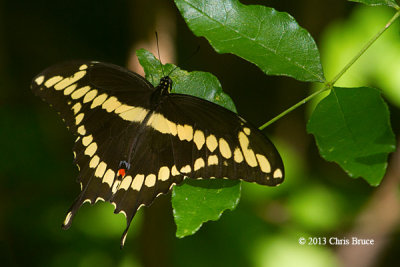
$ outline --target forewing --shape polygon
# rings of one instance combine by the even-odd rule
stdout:
[[[142,122],[150,112],[150,97],[155,88],[143,78],[136,74],[114,65],[95,62],[72,62],[54,66],[44,71],[34,78],[31,86],[34,93],[39,96],[57,111],[70,129],[77,137],[74,147],[74,155],[75,161],[80,171],[78,178],[82,191],[72,206],[63,225],[64,228],[68,228],[75,213],[84,202],[94,203],[99,200],[109,201],[116,191],[121,180],[118,176],[119,165],[121,161],[129,161],[132,148],[137,144],[140,134],[143,130]]]
[[[148,108],[149,102],[149,95],[154,91],[154,87],[143,78],[137,74],[112,64],[78,61],[56,65],[45,70],[34,78],[31,85],[31,88],[34,94],[40,97],[57,111],[65,122],[67,126],[75,135],[86,136],[84,129],[98,130],[108,120],[128,109],[128,106],[139,106],[144,108]],[[91,123],[91,125],[85,125],[85,123]],[[103,116],[107,114],[111,116]]]
[[[164,101],[159,111],[165,116],[152,126],[156,128],[161,126],[163,119],[170,125],[170,132],[173,136],[172,141],[173,149],[177,152],[174,156],[178,170],[183,174],[191,178],[218,178],[239,179],[264,185],[274,186],[283,182],[284,176],[284,167],[280,156],[275,147],[261,131],[234,113],[213,103],[191,96],[176,94],[168,95],[168,101]]]

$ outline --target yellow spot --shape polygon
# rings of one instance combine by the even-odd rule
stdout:
[[[119,114],[120,117],[125,120],[129,121],[138,122],[142,122],[146,116],[148,112],[149,111],[140,107],[135,107],[125,112]]]
[[[117,213],[122,213],[125,217],[126,219],[127,217],[127,215],[125,211],[121,210]],[[125,242],[125,241],[126,240],[122,241]],[[125,237],[124,240],[126,237],[125,235]]]
[[[257,159],[260,167],[261,171],[265,173],[269,173],[271,172],[271,168],[270,164],[268,160],[265,156],[260,154],[256,154]]]
[[[217,140],[215,136],[211,134],[207,137],[206,142],[208,149],[212,152],[217,148],[218,144]]]
[[[64,221],[64,225],[68,225],[70,221],[72,216],[72,212],[68,212],[68,215],[67,213],[66,217]]]
[[[180,140],[184,140],[191,141],[193,137],[193,129],[190,125],[184,124],[186,125],[177,125],[178,136]]]
[[[60,90],[63,89],[79,80],[86,75],[86,71],[79,71],[70,77],[64,79],[60,82],[54,87],[56,90]]]
[[[200,130],[196,130],[194,134],[194,141],[199,151],[201,149],[205,142],[205,138],[204,133]]]
[[[111,112],[117,108],[118,107],[122,105],[118,100],[116,97],[113,96],[109,98],[102,104],[102,108],[106,110],[107,112]]]
[[[95,201],[96,204],[98,201],[102,201],[105,202],[104,198],[100,197],[97,197]]]
[[[108,169],[104,176],[103,180],[101,181],[104,183],[106,183],[111,187],[114,181],[115,176],[115,172],[111,169]]]
[[[161,133],[165,134],[169,134],[170,132],[170,128],[168,123],[168,119],[167,119],[162,115],[157,113],[153,113],[155,114],[152,114],[147,123],[147,125],[160,132]]]
[[[112,188],[112,193],[115,194],[120,188],[121,181],[117,179],[118,180],[115,180],[113,185]]]
[[[143,183],[144,179],[145,176],[142,174],[137,174],[133,180],[131,187],[132,189],[136,191],[140,191],[141,188]]]
[[[249,140],[245,133],[241,131],[238,135],[240,145],[244,155],[244,157],[246,161],[249,166],[253,167],[257,166],[257,161],[254,153],[252,149],[249,149]]]
[[[113,195],[114,194],[118,191],[118,190],[121,183],[121,181],[119,180],[115,180],[113,184],[112,185],[111,191]]]
[[[126,240],[127,234],[126,232],[123,236],[122,240],[121,244],[122,242],[122,246],[124,246]]]
[[[283,175],[281,169],[280,170],[279,168],[275,170],[273,174],[273,177],[277,179],[279,179],[283,177]]]
[[[128,189],[130,186],[132,181],[132,177],[129,175],[127,176],[125,176],[122,181],[119,188],[121,191],[121,189],[128,190]]]
[[[117,114],[127,111],[135,107],[131,106],[128,105],[123,104],[117,108],[114,112]]]
[[[169,188],[170,191],[172,189],[175,184],[176,186],[176,183],[172,183]]]
[[[88,146],[93,140],[93,136],[91,135],[89,135],[82,138],[82,143],[84,146]]]
[[[83,100],[83,103],[86,103],[92,101],[96,96],[98,92],[96,89],[92,89],[94,90],[89,91],[85,96]]]
[[[72,109],[74,113],[75,116],[78,112],[79,112],[82,107],[82,106],[79,102],[75,104],[72,108]]]
[[[250,135],[251,131],[250,128],[246,127],[244,127],[243,130],[246,135]]]
[[[177,169],[175,165],[173,165],[171,169],[171,174],[174,176],[176,176],[180,174]]]
[[[44,84],[48,89],[50,87],[62,80],[64,78],[61,76],[55,76],[47,80]],[[57,88],[56,90],[58,90]]]
[[[147,175],[145,181],[145,185],[148,187],[153,187],[155,185],[156,181],[156,175],[152,174],[148,174],[150,175]]]
[[[168,120],[167,119],[167,123],[168,125],[170,130],[170,134],[172,134],[174,136],[178,135],[177,134],[177,124],[175,124],[175,123]]]
[[[83,87],[78,89],[71,94],[71,98],[74,99],[78,99],[85,95],[91,88],[89,87],[91,86],[85,86]]]
[[[97,150],[97,146],[96,142],[92,142],[86,149],[84,153],[90,157],[92,157]]]
[[[240,150],[241,149],[237,147],[234,152],[234,158],[235,162],[240,163],[243,161],[243,156]]]
[[[77,132],[81,135],[84,136],[86,134],[86,130],[84,126],[82,124],[79,128],[78,126]]]
[[[67,87],[64,91],[64,95],[68,95],[70,94],[76,89],[77,85],[78,84],[72,84],[71,86]]]
[[[98,106],[103,104],[106,99],[107,99],[108,95],[104,93],[105,94],[102,94],[96,97],[93,101],[90,108],[92,109]]]
[[[166,166],[164,166],[160,168],[159,171],[158,175],[158,179],[162,181],[167,181],[170,176],[170,171],[168,167]]]
[[[84,117],[84,113],[81,113],[79,114],[75,117],[76,122],[74,123],[77,125],[79,125],[81,123]]]
[[[93,169],[97,167],[99,163],[100,158],[96,155],[91,159],[91,160],[89,164],[89,167]]]
[[[42,75],[40,76],[35,79],[35,83],[38,85],[41,85],[42,84],[44,80],[44,76]]]
[[[218,159],[217,155],[210,155],[208,158],[208,166],[214,165],[218,165]]]
[[[92,204],[92,201],[89,199],[85,199],[83,202],[83,204],[88,203]]]
[[[204,162],[203,158],[200,158],[196,159],[196,160],[194,164],[194,169],[195,171],[199,170],[199,169],[204,167],[205,166],[205,162]]]
[[[84,64],[80,66],[79,69],[79,70],[83,70],[87,69],[88,66],[85,64]]]
[[[107,166],[107,165],[104,161],[100,162],[96,169],[95,174],[96,177],[101,178],[102,178],[106,170]]]
[[[191,166],[189,165],[185,165],[187,166],[182,167],[180,171],[180,173],[184,173],[187,174],[191,172]]]
[[[230,149],[229,145],[225,139],[221,138],[219,140],[219,149],[221,153],[221,155],[227,159],[229,159],[232,155],[231,149]]]

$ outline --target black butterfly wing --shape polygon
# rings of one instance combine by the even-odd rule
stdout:
[[[125,214],[127,221],[127,226],[122,236],[121,245],[122,247],[125,241],[126,235],[132,220],[136,212],[143,205],[148,207],[159,194],[167,193],[172,187],[172,185],[182,183],[184,176],[172,167],[176,164],[170,135],[161,134],[146,125],[146,133],[140,136],[140,141],[134,149],[131,161],[131,168],[110,201],[116,206],[115,213],[121,212]]]
[[[150,110],[150,100],[155,88],[143,78],[136,74],[114,65],[95,62],[72,62],[54,66],[44,71],[34,78],[32,84],[32,91],[57,110],[68,127],[77,137],[74,147],[75,162],[80,170],[78,178],[82,191],[72,206],[63,225],[64,229],[69,227],[76,212],[83,203],[87,202],[94,203],[99,200],[108,201],[112,199],[118,200],[119,194],[115,194],[121,182],[121,189],[128,188],[128,179],[123,183],[118,179],[118,169],[121,161],[131,162],[135,160],[131,154],[132,149],[143,143],[141,137],[146,136],[146,127],[142,124]],[[136,210],[133,206],[129,208],[120,204],[118,209],[128,213]],[[135,164],[126,176],[135,177],[132,171],[141,171]],[[150,202],[144,199],[144,203]]]
[[[74,134],[83,135],[82,125],[79,120],[83,119],[88,121],[88,116],[98,111],[101,106],[105,107],[103,111],[109,111],[113,104],[117,104],[116,99],[128,105],[134,105],[140,103],[144,108],[148,103],[148,96],[155,90],[152,85],[139,75],[117,66],[110,64],[95,62],[76,61],[78,62],[69,62],[51,67],[42,72],[33,79],[31,87],[34,93],[52,106],[61,116],[69,128]],[[88,115],[83,111],[89,111]]]
[[[262,132],[236,114],[218,105],[192,96],[177,94],[170,94],[167,101],[162,102],[159,113],[163,114],[163,118],[158,120],[159,126],[164,119],[170,126],[173,135],[171,139],[177,168],[182,174],[191,178],[218,178],[239,179],[264,185],[274,186],[283,182],[284,176],[284,167],[280,156],[275,147]],[[157,123],[153,124],[157,127]]]
[[[215,104],[190,96],[174,94],[164,95],[156,100],[152,98],[156,89],[141,76],[114,65],[95,62],[72,62],[49,68],[34,78],[31,89],[58,111],[70,130],[78,136],[74,146],[75,161],[80,171],[78,178],[81,186],[81,192],[67,214],[63,227],[68,229],[74,215],[82,204],[86,202],[94,203],[99,200],[109,201],[115,205],[115,213],[123,212],[127,219],[127,227],[122,238],[122,246],[131,221],[140,205],[150,205],[159,194],[168,192],[173,184],[179,184],[185,176],[193,178],[218,178],[241,179],[268,185],[277,185],[283,181],[283,167],[282,162],[275,148],[262,133],[235,114]],[[121,161],[129,165],[124,169],[125,174],[120,176]]]

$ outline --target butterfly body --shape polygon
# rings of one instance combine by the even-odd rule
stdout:
[[[131,220],[142,205],[149,206],[158,195],[168,192],[174,184],[180,184],[185,177],[209,179],[216,178],[240,179],[265,185],[274,186],[283,182],[284,172],[282,161],[273,144],[255,127],[236,114],[216,104],[193,96],[171,93],[172,81],[168,76],[161,79],[160,84],[156,87],[137,74],[111,64],[96,62],[73,62],[53,66],[33,78],[32,91],[56,109],[72,132],[77,136],[74,147],[74,160],[80,170],[78,180],[81,186],[81,192],[68,212],[63,227],[69,228],[73,218],[80,206],[86,202],[93,204],[99,200],[111,202],[115,207],[115,213],[123,212],[127,219],[127,226],[122,239],[123,245]]]

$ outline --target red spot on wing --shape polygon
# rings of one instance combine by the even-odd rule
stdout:
[[[118,172],[118,176],[121,176],[123,179],[126,174],[126,170],[124,169],[119,169]]]

